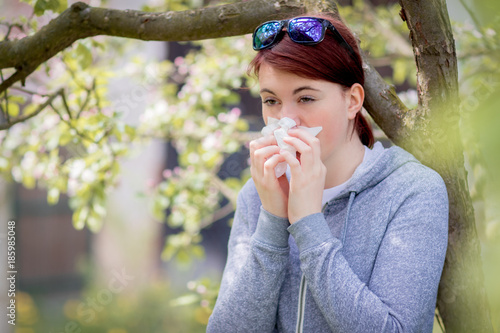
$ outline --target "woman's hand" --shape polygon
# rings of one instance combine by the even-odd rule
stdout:
[[[280,154],[290,166],[291,176],[289,188],[288,203],[288,218],[291,224],[308,215],[321,212],[322,197],[325,184],[326,168],[321,159],[321,152],[319,139],[300,129],[293,129],[288,131],[289,137],[285,137],[284,141],[294,147],[300,155],[300,160],[290,152],[282,150]]]
[[[277,179],[275,173],[275,168],[277,164],[286,160],[279,154],[280,149],[274,136],[270,135],[251,141],[249,146],[250,150],[251,174],[256,187],[264,209],[273,215],[284,218],[288,217],[288,181],[285,174]]]

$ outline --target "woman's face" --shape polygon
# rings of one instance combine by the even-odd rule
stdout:
[[[280,119],[284,117],[288,117],[294,120],[298,126],[314,127],[319,126],[323,127],[322,131],[317,135],[321,145],[321,159],[326,166],[330,165],[329,160],[336,160],[332,156],[338,155],[337,152],[343,148],[347,147],[347,143],[354,137],[358,137],[356,133],[352,133],[353,120],[360,107],[355,112],[353,105],[352,88],[345,90],[341,85],[327,81],[306,78],[287,72],[278,70],[263,62],[260,68],[259,73],[260,94],[263,104],[262,108],[264,121],[269,117]]]

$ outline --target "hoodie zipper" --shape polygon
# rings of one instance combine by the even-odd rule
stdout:
[[[298,311],[296,327],[296,333],[303,333],[304,316],[305,310],[305,305],[307,286],[307,282],[304,274],[302,274],[299,292]],[[347,209],[346,218],[344,226],[344,229],[342,233],[342,244],[344,244],[346,235],[347,228],[347,224],[350,211],[352,205],[355,197],[355,192],[351,190],[350,194]],[[322,210],[323,215],[325,210],[328,204],[328,202],[323,205]]]
[[[307,283],[305,279],[305,275],[303,274],[302,274],[299,292],[299,296],[298,311],[296,327],[296,333],[302,333],[303,331],[304,314],[305,306],[305,302],[307,287]]]
[[[296,333],[302,333],[303,331],[304,317],[307,288],[307,282],[304,274],[302,274],[301,279],[299,291],[298,310],[296,326]],[[324,211],[328,204],[328,202],[323,205],[322,209],[322,213],[324,213]]]

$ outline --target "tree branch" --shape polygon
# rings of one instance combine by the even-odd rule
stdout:
[[[234,212],[235,207],[234,207],[232,202],[228,202],[225,206],[216,211],[211,215],[200,222],[200,229],[202,229],[206,228],[211,225],[215,222],[225,217]]]
[[[374,57],[364,56],[368,59],[367,62],[368,62],[374,67],[392,66],[393,65],[395,61],[400,59],[406,61],[410,61],[414,59],[414,56],[404,56],[400,54],[394,53],[390,54],[388,54],[384,56],[375,58]]]
[[[100,141],[100,139],[96,141],[80,131],[69,121],[65,120],[58,110],[54,107],[52,103],[50,103],[50,106],[55,113],[59,116],[60,120],[68,125],[71,129],[75,131],[75,133],[83,139],[86,140],[90,143],[98,144]],[[65,97],[63,92],[62,97],[65,101]],[[69,113],[68,109],[66,111]]]
[[[368,112],[377,124],[393,142],[403,142],[404,138],[408,137],[407,130],[404,123],[404,116],[408,114],[407,108],[397,95],[394,87],[387,84],[377,71],[370,65],[364,52],[361,52],[363,60],[363,64],[365,76],[365,96],[364,107]]]
[[[123,37],[144,40],[167,41],[187,41],[231,36],[249,33],[260,23],[266,20],[286,17],[325,8],[332,9],[336,8],[333,1],[317,4],[313,1],[306,3],[294,0],[277,2],[262,0],[252,0],[237,3],[180,12],[151,13],[131,10],[119,10],[91,7],[81,2],[75,3],[35,34],[13,42],[9,40],[0,42],[0,69],[7,68],[15,68],[16,72],[0,85],[0,93],[19,80],[23,80],[40,65],[79,39],[100,35]]]
[[[13,86],[9,88],[15,90],[22,92],[26,94],[34,95],[38,95],[42,97],[48,97],[51,95],[42,94],[26,89],[21,87]]]
[[[21,31],[23,31],[23,26],[19,24],[15,24],[5,23],[0,23],[1,24],[7,26],[7,31],[4,37],[4,41],[8,40],[9,37],[11,32],[14,27],[18,28]]]
[[[459,0],[461,4],[467,12],[472,20],[473,20],[475,27],[479,30],[481,30],[481,25],[477,17],[474,12],[468,5],[464,0]]]
[[[20,68],[15,72],[7,79],[2,81],[0,85],[0,93],[4,92],[5,91],[16,82],[21,81],[21,83],[24,87],[24,84],[26,77],[30,75],[36,68],[36,67],[31,66],[27,65],[26,67],[22,67]],[[0,47],[0,51],[1,53],[1,49]],[[1,46],[1,41],[0,44]]]
[[[220,191],[229,201],[233,206],[234,207],[236,207],[237,195],[239,194],[225,184],[218,176],[214,176],[212,179],[211,184],[212,185]]]
[[[41,105],[33,112],[27,115],[20,116],[6,123],[0,124],[0,130],[4,130],[7,129],[20,122],[23,122],[37,115],[42,111],[48,106],[49,106],[56,97],[64,94],[64,89],[62,88],[49,97],[47,101]]]
[[[8,124],[10,121],[10,116],[8,108],[8,96],[7,91],[4,91],[4,98],[6,103],[5,116]],[[3,73],[1,69],[0,70],[0,78],[3,82],[4,80]],[[4,112],[3,108],[0,102],[0,109],[3,113]]]

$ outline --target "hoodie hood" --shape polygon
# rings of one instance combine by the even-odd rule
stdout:
[[[337,198],[347,196],[352,192],[359,193],[368,188],[376,185],[402,166],[410,162],[418,162],[414,156],[400,148],[396,146],[388,148],[384,148],[380,142],[376,142],[370,153],[366,155],[365,160],[358,166],[350,180],[349,179],[344,190],[340,192]]]

